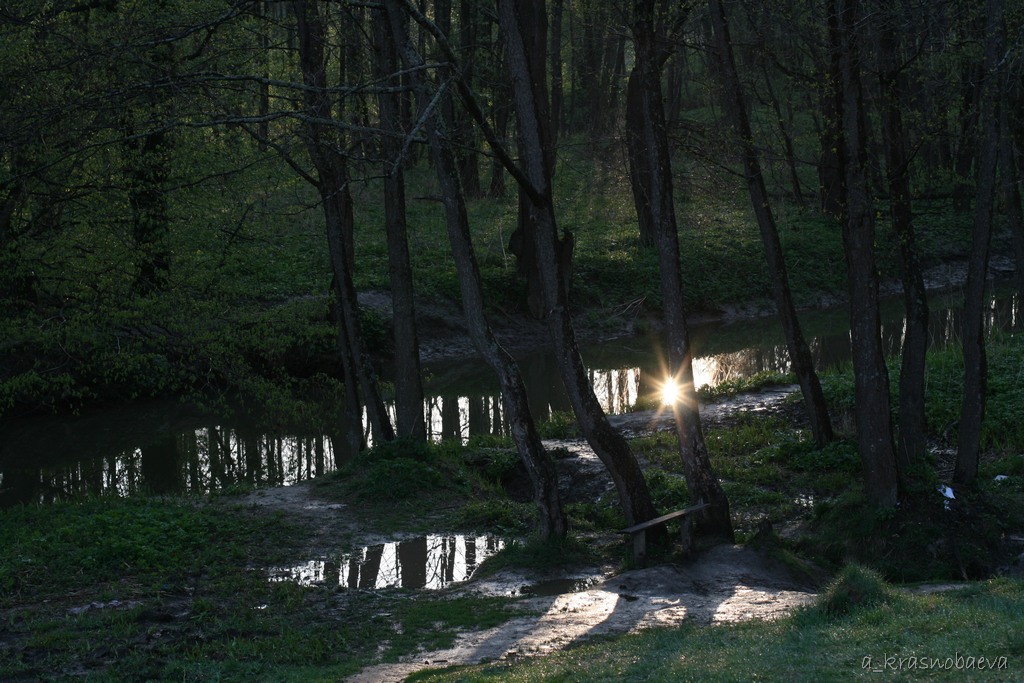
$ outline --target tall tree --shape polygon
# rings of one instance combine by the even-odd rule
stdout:
[[[390,286],[393,300],[393,320],[396,431],[398,436],[421,440],[426,438],[424,415],[424,398],[415,313],[414,296],[407,232],[405,183],[400,103],[403,90],[395,45],[385,20],[375,11],[373,19],[375,59],[374,70],[378,83],[391,84],[391,89],[382,89],[378,96],[384,175],[384,205],[388,252]]]
[[[840,147],[840,166],[844,171],[843,243],[846,255],[849,296],[852,356],[855,379],[855,413],[858,445],[864,476],[866,492],[870,501],[881,508],[893,508],[897,501],[897,477],[890,409],[889,382],[880,331],[878,279],[875,262],[875,211],[869,191],[867,171],[867,132],[862,93],[860,47],[865,44],[862,33],[864,19],[855,0],[834,0],[834,11],[829,18],[830,48],[837,54],[840,71],[839,84],[843,143]]]
[[[983,77],[980,84],[979,124],[981,135],[978,156],[975,205],[972,243],[964,301],[963,335],[964,377],[964,392],[959,425],[957,457],[953,477],[954,483],[972,485],[977,475],[982,425],[985,411],[987,380],[987,361],[984,333],[985,293],[996,191],[996,172],[999,154],[1000,69],[1006,45],[1003,0],[987,0],[985,5],[986,23]]]
[[[820,448],[834,438],[827,406],[808,345],[803,335],[790,289],[787,269],[758,154],[755,144],[730,38],[728,21],[722,0],[710,0],[711,19],[714,29],[722,95],[740,146],[745,177],[751,202],[759,228],[770,275],[772,279],[775,301],[794,372],[798,378],[815,441]]]
[[[526,280],[528,309],[535,318],[543,319],[551,305],[551,300],[545,298],[544,288],[536,246],[537,219],[534,215],[535,209],[527,188],[520,185],[517,226],[509,240],[509,251],[516,256],[518,273]],[[530,21],[524,40],[529,41],[528,49],[532,55],[540,55],[535,59],[531,59],[526,66],[530,69],[529,77],[532,82],[546,83],[544,57],[547,53],[547,18],[544,10],[524,14],[522,19]],[[537,102],[537,118],[544,130],[544,139],[541,155],[548,177],[554,176],[556,160],[555,140],[546,91],[543,100]],[[570,271],[575,238],[568,232],[563,238],[557,240],[556,252],[563,285],[568,293],[571,283]],[[520,119],[519,143],[521,155],[526,156],[525,143]]]
[[[385,440],[394,440],[394,430],[375,381],[363,353],[358,303],[350,266],[354,261],[348,246],[354,223],[348,171],[343,145],[333,118],[326,74],[327,63],[325,56],[326,30],[317,0],[295,0],[294,7],[297,20],[300,66],[304,83],[303,94],[305,112],[303,139],[317,173],[315,180],[325,217],[330,260],[334,276],[334,290],[338,306],[339,336],[342,347],[341,351],[353,368],[356,378],[348,380],[353,386],[357,380],[370,423],[376,435]]]
[[[668,378],[682,389],[682,399],[671,402],[689,496],[710,505],[701,515],[697,531],[703,535],[733,539],[728,500],[714,473],[703,434],[694,384],[691,349],[685,314],[678,237],[673,194],[672,171],[661,86],[663,67],[672,50],[671,36],[685,19],[685,14],[664,12],[656,15],[655,0],[637,0],[633,5],[632,33],[634,42],[635,60],[627,85],[626,118],[631,181],[638,215],[644,216],[658,252],[663,309],[668,348]]]
[[[539,531],[542,536],[565,536],[567,526],[558,491],[557,476],[552,461],[544,448],[530,412],[525,385],[517,365],[495,337],[486,319],[481,278],[472,244],[470,226],[456,161],[446,134],[444,119],[426,88],[420,71],[423,67],[423,59],[414,49],[405,28],[406,12],[411,12],[421,23],[428,20],[409,3],[398,0],[385,0],[387,27],[381,26],[380,32],[387,31],[392,42],[398,45],[405,65],[410,69],[433,157],[446,213],[446,226],[459,278],[464,317],[475,347],[498,377],[508,423],[522,461],[531,479],[535,503],[539,512]],[[446,97],[445,92],[439,91],[437,96]]]
[[[925,406],[925,365],[928,340],[929,306],[919,257],[911,203],[910,160],[906,147],[907,134],[902,116],[904,87],[902,72],[905,65],[900,60],[900,36],[910,28],[901,19],[906,15],[903,7],[879,4],[872,15],[878,24],[878,43],[879,73],[882,113],[881,118],[892,226],[898,240],[906,321],[902,350],[899,386],[899,425],[897,441],[897,461],[901,480],[906,483],[911,468],[922,461],[925,450],[926,423]]]
[[[534,229],[534,244],[546,310],[546,320],[559,371],[583,434],[608,470],[616,487],[625,516],[630,524],[653,519],[655,512],[643,474],[625,439],[611,427],[595,395],[577,345],[568,303],[553,201],[549,120],[547,116],[545,68],[545,43],[538,33],[544,17],[544,2],[540,0],[499,0],[499,22],[506,41],[508,66],[513,85],[513,100],[519,125],[525,191],[530,207],[529,216]]]

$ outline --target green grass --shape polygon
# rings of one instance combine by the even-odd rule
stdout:
[[[783,546],[834,571],[853,561],[867,565],[894,581],[985,577],[1005,560],[1002,538],[1024,528],[1024,501],[1019,494],[1024,470],[1024,437],[1018,420],[1024,409],[1019,370],[1024,366],[1024,347],[1019,336],[997,335],[989,343],[990,381],[978,485],[947,511],[936,489],[942,479],[940,472],[951,470],[952,463],[932,454],[915,474],[899,510],[881,514],[868,503],[862,489],[861,463],[851,430],[823,449],[816,448],[808,432],[794,429],[784,418],[743,413],[705,429],[705,436],[713,466],[729,498],[735,529],[740,540],[752,538],[765,517],[779,529],[797,530],[796,540],[787,541]],[[962,393],[962,362],[956,348],[928,354],[928,394],[929,437],[933,443],[950,444],[950,422],[957,420]],[[656,493],[669,475],[682,476],[675,435],[668,432],[633,439],[633,450],[651,465],[648,474]],[[825,374],[823,382],[834,418],[852,410],[854,396],[850,367]],[[890,363],[890,372],[898,371],[898,359]],[[896,406],[896,385],[893,381],[893,402]],[[679,495],[664,502],[678,502]]]
[[[506,600],[419,595],[413,601],[404,592],[378,593],[268,581],[267,568],[291,561],[311,539],[306,530],[283,516],[238,507],[142,498],[129,500],[107,499],[42,507],[18,507],[0,513],[0,610],[6,629],[0,652],[0,680],[169,681],[334,681],[357,672],[380,655],[390,662],[421,647],[446,647],[461,629],[492,627],[513,615],[515,606]]]
[[[983,423],[981,445],[983,450],[998,453],[1019,452],[1024,446],[1024,425],[1019,418],[1024,412],[1024,336],[996,332],[986,342],[988,368],[985,418]],[[951,446],[956,445],[956,426],[959,421],[961,403],[963,396],[963,361],[961,348],[955,343],[946,348],[929,352],[926,363],[926,416],[930,435],[941,444]],[[852,411],[855,400],[852,367],[848,366],[824,373],[821,378],[826,398],[834,414]],[[888,362],[890,381],[891,404],[894,408],[893,417],[897,418],[900,359],[895,357]]]
[[[849,573],[814,606],[777,621],[705,627],[685,623],[678,628],[653,630],[574,647],[545,657],[416,674],[408,680],[422,683],[558,681],[564,683],[602,681],[631,682],[780,681],[819,681],[875,680],[1016,681],[1024,674],[1024,637],[1019,628],[1019,615],[1024,607],[1024,582],[996,579],[958,591],[926,595],[909,595],[862,574]],[[832,608],[835,593],[856,583],[871,592],[871,600],[850,601],[840,615]]]

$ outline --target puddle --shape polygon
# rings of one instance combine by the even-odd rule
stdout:
[[[270,569],[270,581],[291,581],[306,586],[335,586],[354,589],[402,588],[436,590],[469,579],[483,561],[505,547],[505,540],[495,536],[471,536],[453,534],[449,535],[429,535],[403,541],[367,546],[353,553],[325,559],[312,560],[288,567]]]

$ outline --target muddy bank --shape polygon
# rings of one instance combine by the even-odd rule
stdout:
[[[534,614],[515,618],[493,629],[462,634],[454,646],[441,651],[422,652],[399,663],[374,665],[348,680],[353,683],[386,683],[400,681],[414,672],[427,668],[507,660],[518,657],[545,654],[594,637],[622,634],[650,627],[673,627],[688,619],[703,625],[777,618],[812,602],[816,594],[791,576],[787,569],[750,549],[723,544],[705,551],[690,563],[637,569],[606,577],[588,588],[556,595],[522,598],[516,606]],[[524,580],[522,576],[511,573],[468,584],[452,593],[505,594]]]

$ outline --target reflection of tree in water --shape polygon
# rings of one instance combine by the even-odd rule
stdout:
[[[693,362],[695,383],[698,388],[705,385],[715,386],[724,382],[751,376],[763,372],[788,372],[790,367],[788,351],[785,345],[777,345],[761,348],[756,348],[733,352],[695,358]]]
[[[335,453],[331,436],[300,437],[268,435],[252,430],[212,426],[178,432],[160,432],[141,446],[53,467],[28,470],[9,468],[6,472],[5,498],[21,502],[45,502],[88,495],[115,495],[127,497],[144,491],[157,494],[190,493],[208,493],[244,483],[255,486],[290,485],[319,475],[336,468]]]
[[[590,381],[605,413],[622,413],[635,403],[638,397],[639,380],[642,370],[638,367],[629,367],[613,369],[593,369],[589,371]]]
[[[274,575],[278,578],[290,579],[303,583],[311,575],[332,577],[334,566],[338,569],[337,584],[350,588],[375,589],[398,587],[417,589],[440,589],[452,583],[468,579],[482,561],[504,547],[503,540],[493,537],[468,537],[461,535],[429,535],[413,539],[365,547],[350,555],[343,556],[336,562],[330,561],[331,572],[310,572],[309,562]]]
[[[181,476],[178,443],[174,434],[163,434],[150,444],[141,448],[141,461],[142,487],[150,493],[160,495],[178,493],[184,488]]]
[[[85,495],[133,495],[145,489],[160,493],[182,492],[205,493],[243,484],[258,486],[292,484],[334,470],[348,455],[335,449],[338,437],[270,435],[251,426],[168,426],[165,407],[153,418],[146,412],[129,428],[105,422],[84,427],[70,419],[50,428],[44,435],[35,434],[25,443],[5,443],[0,502],[46,502]],[[425,406],[430,439],[452,438],[464,441],[472,434],[508,435],[498,390],[477,389],[471,396],[450,387],[444,394],[426,399]],[[696,357],[694,364],[697,384],[715,384],[764,371],[789,372],[789,359],[784,345],[762,339],[758,347],[735,349],[750,341],[740,325],[708,334],[719,341],[719,353]],[[651,395],[662,378],[652,346],[646,344],[642,354],[630,350],[629,359],[598,358],[589,376],[606,412],[623,412],[640,397]],[[566,412],[570,409],[551,358],[538,354],[522,365],[532,408],[538,420],[548,419],[553,411]],[[985,331],[1024,329],[1021,296],[1016,293],[991,299],[985,313]],[[829,368],[844,364],[849,358],[849,334],[824,330],[809,341],[816,367]],[[946,305],[933,306],[929,335],[932,348],[960,343],[962,309]],[[887,354],[899,354],[905,323],[896,317],[882,324],[882,337]],[[34,464],[44,456],[17,459],[10,454],[59,452],[63,450],[80,459],[44,469]],[[25,461],[29,468],[17,467]]]

